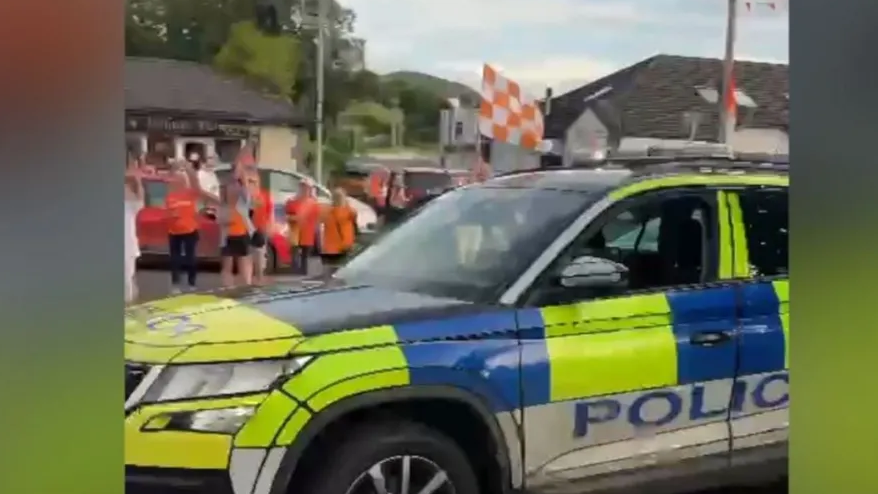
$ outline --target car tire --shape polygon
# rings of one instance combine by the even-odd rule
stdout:
[[[320,457],[326,459],[314,473],[302,494],[349,494],[357,491],[356,487],[362,482],[371,482],[372,478],[369,472],[378,465],[384,470],[388,484],[388,492],[402,492],[399,484],[403,463],[407,457],[411,475],[409,493],[419,493],[431,480],[440,481],[443,477],[447,479],[435,493],[479,494],[478,480],[464,452],[455,442],[440,432],[423,425],[406,421],[390,420],[363,424],[345,435],[343,440],[334,443],[327,455]],[[430,469],[435,467],[435,474]]]

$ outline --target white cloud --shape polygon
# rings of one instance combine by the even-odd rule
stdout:
[[[495,64],[530,91],[541,95],[547,84],[559,93],[657,53],[718,57],[722,54],[725,25],[725,4],[700,0],[338,0],[344,5],[354,9],[357,15],[356,32],[367,40],[366,51],[369,68],[381,72],[396,70],[419,70],[460,81],[478,87],[483,60]],[[788,14],[782,9],[778,12],[742,13],[739,24],[738,58],[785,62],[788,57]]]
[[[633,3],[620,0],[416,0],[342,0],[343,4],[357,11],[357,30],[366,35],[386,36],[393,33],[401,43],[407,42],[404,36],[422,36],[448,30],[460,30],[485,32],[509,29],[519,26],[528,27],[566,23],[580,19],[596,22],[634,22],[646,20]]]
[[[745,53],[735,54],[735,60],[758,62],[776,64],[789,64],[788,58],[784,58],[767,56],[757,55]]]

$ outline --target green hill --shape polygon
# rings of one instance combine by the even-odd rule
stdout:
[[[479,100],[479,93],[467,85],[424,73],[411,71],[398,71],[381,76],[383,81],[401,81],[411,85],[425,89],[438,95],[444,98],[463,98],[474,102]]]

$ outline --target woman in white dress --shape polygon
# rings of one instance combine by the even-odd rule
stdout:
[[[144,193],[140,171],[136,160],[130,158],[125,175],[124,200],[125,204],[124,215],[124,237],[125,302],[129,303],[137,299],[136,270],[136,262],[140,255],[139,243],[137,238],[136,223],[137,212],[143,207]]]

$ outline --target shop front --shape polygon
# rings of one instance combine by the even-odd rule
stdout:
[[[167,115],[126,115],[126,140],[128,151],[138,155],[144,154],[159,155],[171,159],[182,159],[193,153],[208,157],[214,156],[221,162],[231,162],[245,143],[250,141],[255,143],[258,150],[259,128],[247,122],[223,121],[201,118],[192,118]]]

